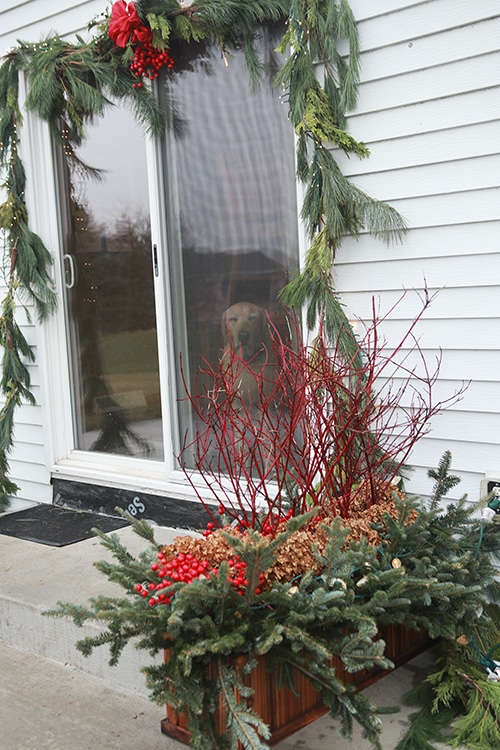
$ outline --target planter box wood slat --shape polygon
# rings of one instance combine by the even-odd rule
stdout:
[[[270,746],[277,744],[327,712],[328,708],[324,706],[319,692],[314,689],[309,681],[304,675],[296,674],[295,679],[297,695],[286,688],[279,690],[275,684],[274,675],[268,671],[265,657],[258,662],[256,668],[243,680],[255,691],[249,703],[268,726],[271,732]],[[386,643],[385,655],[398,667],[405,663],[431,645],[432,641],[425,631],[409,631],[399,625],[387,625],[380,628],[380,636]],[[346,684],[350,684],[361,690],[385,676],[389,672],[375,668],[352,673],[346,671],[340,660],[336,658],[332,662],[338,678]],[[167,704],[166,717],[161,723],[162,732],[186,744],[190,742],[190,735],[187,725],[187,717]],[[220,698],[216,719],[219,732],[223,731],[226,725],[226,710]],[[164,656],[168,660],[168,650]]]

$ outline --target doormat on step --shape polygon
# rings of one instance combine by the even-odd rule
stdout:
[[[0,534],[52,546],[61,547],[94,537],[92,529],[97,528],[105,533],[127,526],[128,522],[121,518],[112,517],[62,508],[46,504],[41,504],[24,510],[6,514],[0,518]]]

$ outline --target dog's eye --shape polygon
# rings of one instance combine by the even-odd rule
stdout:
[[[235,316],[233,316],[229,318],[229,322],[232,323],[234,323],[238,321],[238,318]]]

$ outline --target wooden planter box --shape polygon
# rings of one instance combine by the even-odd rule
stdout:
[[[277,744],[328,711],[322,702],[320,693],[313,688],[308,680],[302,675],[296,674],[297,695],[285,688],[279,691],[274,682],[273,674],[266,671],[266,659],[262,658],[245,681],[255,692],[251,699],[251,705],[269,727],[271,731],[270,745]],[[398,625],[388,625],[380,627],[380,636],[386,643],[386,656],[394,663],[397,668],[430,646],[432,642],[425,631],[409,631]],[[352,673],[346,672],[339,659],[335,659],[332,663],[336,670],[337,676],[346,684],[354,684],[360,691],[389,673],[376,668]],[[189,745],[190,738],[186,716],[167,705],[166,717],[161,723],[161,732]],[[217,725],[220,732],[224,730],[226,723],[225,709],[221,700],[217,713]],[[165,659],[169,659],[167,650]]]

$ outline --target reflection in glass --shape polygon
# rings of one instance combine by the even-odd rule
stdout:
[[[73,387],[76,447],[85,450],[134,455],[161,460],[163,456],[158,357],[151,252],[151,240],[144,135],[128,113],[117,106],[88,129],[88,136],[77,154],[83,162],[102,171],[98,180],[75,161],[71,162],[70,173],[60,164],[61,197],[65,240],[65,263]]]
[[[173,49],[174,70],[164,75],[160,98],[170,120],[170,128],[164,143],[165,179],[167,192],[168,250],[171,271],[177,370],[181,361],[188,388],[192,388],[202,361],[217,363],[222,355],[227,329],[226,310],[238,303],[256,306],[273,318],[283,312],[276,298],[298,265],[298,240],[293,131],[287,119],[287,111],[271,81],[278,64],[273,51],[277,41],[263,36],[261,54],[268,67],[267,76],[256,92],[251,90],[242,52],[229,56],[224,61],[219,49],[200,46],[196,52]],[[181,435],[179,445],[190,430],[191,414],[185,398],[184,388],[181,384],[178,391]]]

